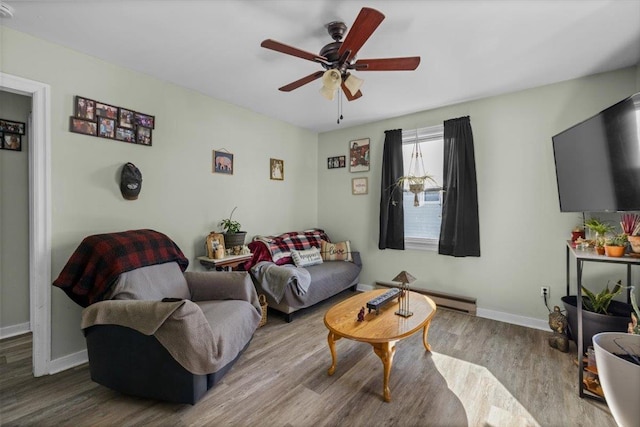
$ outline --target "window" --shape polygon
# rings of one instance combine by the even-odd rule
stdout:
[[[437,250],[440,231],[442,204],[443,164],[444,147],[443,140],[443,125],[429,127],[412,130],[405,130],[402,135],[403,145],[404,175],[408,175],[415,171],[416,160],[418,164],[418,174],[422,175],[422,164],[426,173],[434,178],[437,184],[426,182],[425,191],[415,195],[409,191],[407,184],[403,195],[404,203],[404,217],[405,249]],[[416,142],[422,154],[422,161],[419,157],[412,162],[412,154],[415,150]],[[414,205],[416,196],[419,206]]]

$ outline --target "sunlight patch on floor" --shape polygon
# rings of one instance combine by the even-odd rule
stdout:
[[[433,352],[432,359],[436,367],[446,381],[450,390],[458,397],[464,407],[470,422],[474,420],[474,425],[481,425],[486,427],[519,426],[539,426],[539,424],[531,414],[521,405],[487,368],[458,359]]]

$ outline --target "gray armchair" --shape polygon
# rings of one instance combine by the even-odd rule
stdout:
[[[126,394],[174,402],[194,404],[225,375],[247,347],[261,319],[261,308],[251,279],[246,272],[182,272],[176,261],[139,268],[120,274],[104,301],[94,303],[83,310],[81,326],[86,337],[91,377],[93,381]]]

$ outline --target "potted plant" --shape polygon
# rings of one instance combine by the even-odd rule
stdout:
[[[590,217],[584,224],[591,232],[595,234],[593,238],[596,251],[599,255],[604,255],[605,251],[604,252],[605,234],[611,232],[615,229],[612,225],[605,221],[603,221],[596,217]]]
[[[622,257],[625,252],[627,244],[627,234],[622,233],[614,236],[614,237],[606,239],[604,247],[606,256],[613,257]]]
[[[225,247],[230,249],[236,246],[243,246],[246,234],[246,232],[240,230],[242,225],[237,221],[233,221],[232,218],[233,214],[238,207],[234,207],[230,214],[229,218],[222,220],[220,224],[226,232],[223,233],[224,237]]]
[[[620,224],[623,232],[627,235],[631,250],[632,253],[640,254],[640,215],[636,214],[631,214],[627,213],[622,215]]]
[[[621,280],[610,290],[608,284],[602,291],[597,294],[582,286],[582,319],[583,323],[582,334],[584,349],[592,345],[592,337],[598,333],[603,332],[625,332],[628,327],[628,323],[632,309],[631,305],[623,302],[612,299],[622,292]],[[577,296],[565,296],[561,298],[567,313],[567,318],[569,326],[569,331],[573,340],[577,343]]]
[[[405,190],[408,185],[408,191],[414,194],[414,206],[419,206],[419,201],[418,194],[419,194],[425,191],[425,184],[429,182],[437,186],[438,185],[431,175],[413,176],[415,175],[408,175],[406,176],[401,176],[396,182],[396,186],[403,190]]]

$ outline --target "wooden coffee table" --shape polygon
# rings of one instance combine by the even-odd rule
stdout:
[[[409,309],[414,314],[407,318],[394,314],[398,309],[399,304],[397,299],[381,308],[378,315],[374,310],[368,314],[365,307],[365,321],[357,322],[358,313],[370,300],[388,290],[382,289],[361,293],[341,302],[329,309],[324,318],[324,323],[329,330],[328,343],[332,358],[332,364],[328,371],[329,376],[335,372],[337,360],[335,342],[341,338],[346,338],[371,344],[375,353],[382,361],[384,370],[383,393],[385,402],[390,402],[389,377],[397,342],[410,336],[421,329],[423,330],[423,343],[426,350],[431,351],[427,338],[430,322],[436,311],[436,305],[429,297],[410,291],[410,305]]]

